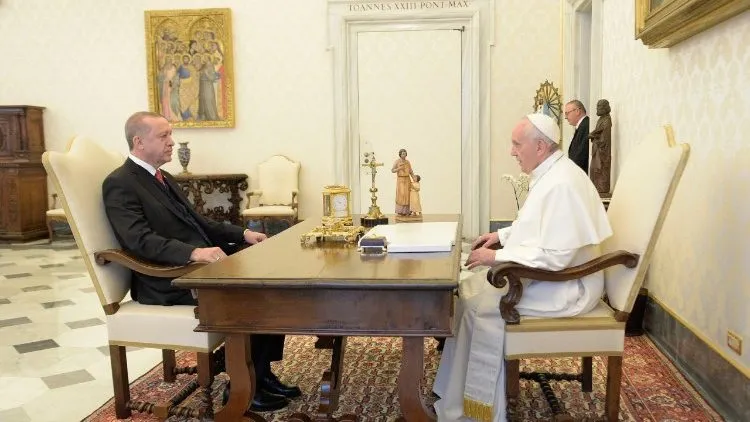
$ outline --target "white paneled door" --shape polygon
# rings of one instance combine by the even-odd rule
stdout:
[[[375,151],[378,161],[384,162],[377,175],[378,203],[384,213],[393,215],[395,206],[396,176],[390,171],[400,148],[406,149],[415,174],[421,176],[421,202],[424,213],[461,213],[462,79],[462,32],[455,29],[370,32],[358,32],[357,40],[356,88],[358,92],[357,99],[359,143],[355,139],[352,146],[359,149],[360,164],[366,151]],[[371,176],[364,171],[359,171],[359,184],[360,212],[366,213],[370,203]]]

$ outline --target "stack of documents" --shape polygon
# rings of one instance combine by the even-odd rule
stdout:
[[[382,236],[386,238],[387,242],[387,253],[415,252],[447,252],[451,250],[454,244],[457,234],[458,222],[423,222],[421,223],[406,223],[387,225],[379,225],[374,227],[367,232],[363,238],[367,238],[373,236]]]

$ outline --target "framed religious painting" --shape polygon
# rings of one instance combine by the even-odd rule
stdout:
[[[750,9],[750,1],[744,0],[635,0],[635,36],[648,46],[654,48],[670,47],[725,20],[746,10]]]
[[[230,9],[192,9],[182,10],[145,11],[145,20],[149,109],[163,115],[175,128],[234,127],[235,119],[233,90],[234,86],[231,13]]]

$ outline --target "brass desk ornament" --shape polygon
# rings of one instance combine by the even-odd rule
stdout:
[[[388,219],[381,211],[377,203],[377,196],[376,194],[378,190],[375,184],[375,180],[377,172],[377,167],[382,167],[384,163],[376,161],[375,154],[374,152],[364,152],[364,162],[361,166],[369,169],[372,178],[371,187],[369,190],[371,194],[371,204],[367,214],[361,218],[361,224],[365,227],[372,227],[383,224],[388,224]]]

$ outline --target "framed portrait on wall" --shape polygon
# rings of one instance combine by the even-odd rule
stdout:
[[[635,0],[635,36],[648,46],[654,48],[670,47],[750,8],[750,1],[742,0]]]
[[[231,13],[230,9],[204,9],[145,11],[145,20],[149,109],[163,115],[176,128],[211,127],[234,127],[235,118],[233,90],[234,86]]]

